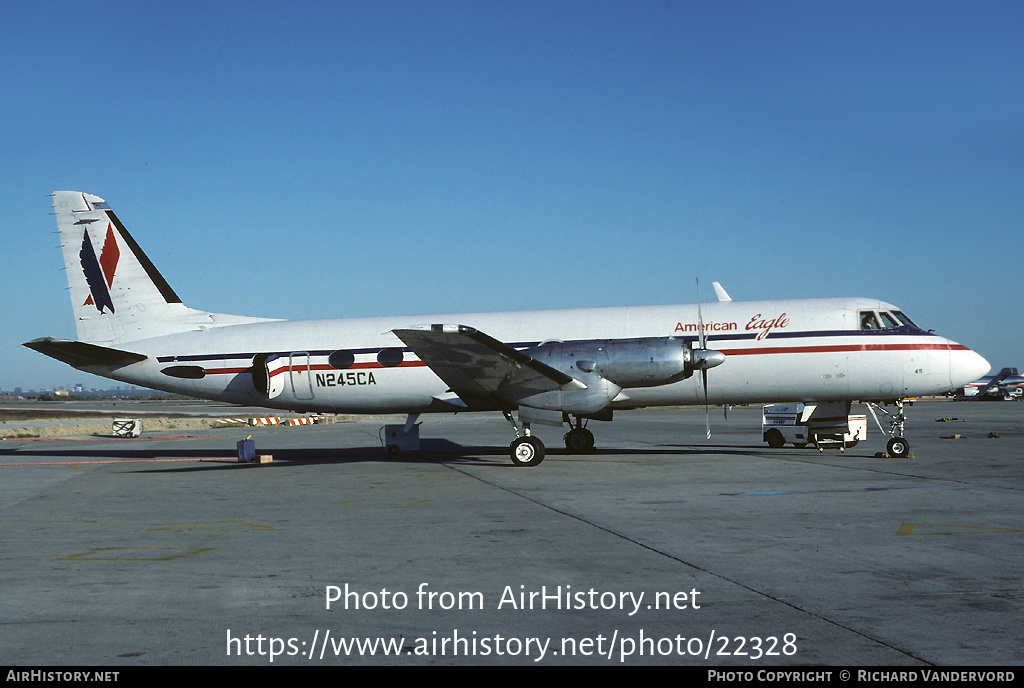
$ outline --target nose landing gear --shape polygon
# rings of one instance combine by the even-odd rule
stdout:
[[[909,443],[902,437],[893,437],[888,441],[886,446],[887,452],[890,456],[901,458],[905,457],[909,455]]]
[[[904,402],[901,398],[893,402],[896,412],[890,412],[878,404],[870,402],[866,404],[880,430],[890,436],[886,446],[886,453],[890,456],[898,458],[904,458],[910,455],[910,445],[904,436],[904,425],[906,418],[904,411]],[[874,410],[877,410],[889,419],[889,431],[884,430]]]

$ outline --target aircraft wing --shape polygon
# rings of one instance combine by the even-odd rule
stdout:
[[[473,328],[461,325],[432,325],[428,328],[396,329],[392,331],[469,407],[488,407],[514,405],[520,400],[540,393],[564,389],[587,389],[582,382],[535,359]]]

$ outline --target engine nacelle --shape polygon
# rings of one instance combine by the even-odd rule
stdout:
[[[544,344],[522,352],[556,369],[581,379],[590,374],[596,374],[621,388],[636,387],[651,387],[674,383],[691,377],[696,367],[691,344],[686,340],[667,337],[657,338],[644,338],[603,340],[591,340],[580,342],[556,342]]]

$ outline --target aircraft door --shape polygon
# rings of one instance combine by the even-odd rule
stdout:
[[[275,354],[259,354],[254,358],[251,372],[253,385],[257,391],[268,399],[274,399],[283,392],[289,360]]]
[[[308,400],[313,398],[312,378],[310,364],[310,356],[308,352],[292,352],[289,357],[289,362],[290,378],[293,392],[296,399],[303,400]]]
[[[268,358],[266,364],[267,374],[269,382],[268,387],[268,398],[273,399],[280,395],[284,389],[285,379],[285,372],[286,362],[284,358],[275,355]]]

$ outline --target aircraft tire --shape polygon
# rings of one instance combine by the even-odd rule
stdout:
[[[543,443],[538,439],[531,436],[521,437],[512,442],[510,446],[510,454],[512,462],[515,466],[524,467],[535,466],[539,464],[543,461],[545,454],[545,448]]]
[[[575,454],[589,452],[593,450],[595,445],[595,440],[592,432],[584,428],[574,428],[567,433],[564,438],[566,449],[571,453]]]
[[[894,437],[889,440],[886,446],[887,453],[892,457],[903,458],[908,456],[910,450],[909,443],[902,437]]]
[[[764,434],[764,439],[770,447],[776,449],[784,447],[786,442],[784,437],[780,431],[776,429],[770,429]]]

